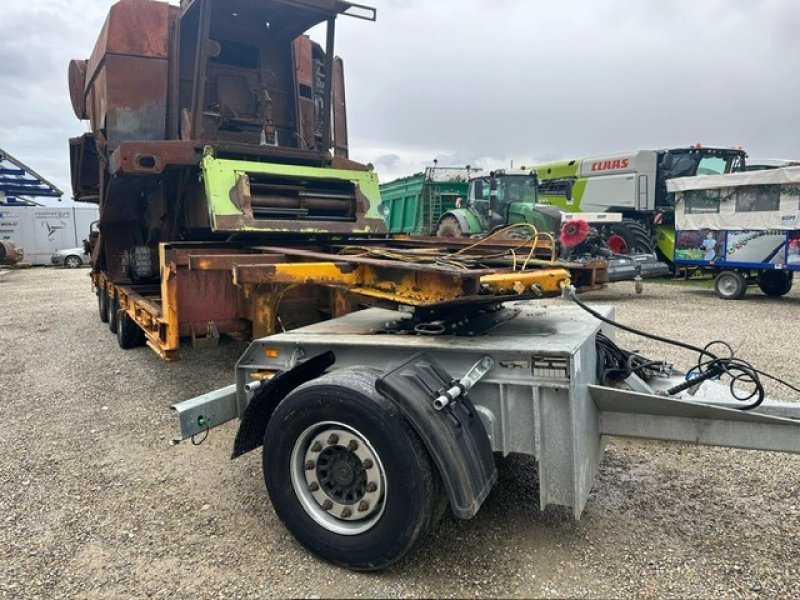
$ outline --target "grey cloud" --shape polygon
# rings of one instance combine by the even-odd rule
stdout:
[[[337,52],[345,58],[353,158],[376,164],[384,180],[418,171],[438,157],[440,164],[488,166],[522,164],[630,149],[701,143],[744,146],[755,156],[799,158],[800,87],[796,85],[800,71],[800,15],[796,0],[672,0],[668,2],[633,0],[576,0],[560,3],[526,0],[375,0],[380,13],[376,24],[341,18]],[[26,2],[3,2],[5,37],[0,43],[0,81],[5,92],[0,119],[1,145],[68,189],[67,137],[86,131],[71,112],[66,81],[68,59],[89,56],[111,0],[30,0]]]

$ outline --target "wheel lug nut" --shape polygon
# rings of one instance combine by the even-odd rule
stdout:
[[[315,467],[316,466],[314,461],[310,460],[305,462],[305,470],[309,471],[314,469]]]
[[[363,462],[363,468],[367,470],[371,469],[373,466],[373,461],[370,459],[365,459]]]
[[[335,434],[331,434],[328,439],[327,442],[328,445],[334,445],[338,444],[339,440],[339,436]]]
[[[367,485],[366,489],[368,493],[373,493],[377,491],[377,484],[374,482],[369,482]]]
[[[309,491],[314,492],[318,491],[319,489],[319,484],[316,482],[312,482],[308,487]]]
[[[368,511],[370,507],[369,503],[365,501],[361,501],[358,507],[358,511],[360,512],[364,512]]]
[[[314,443],[311,447],[311,451],[317,453],[322,451],[322,444],[319,442],[314,442]]]
[[[322,506],[324,510],[328,511],[332,509],[333,507],[333,503],[330,499],[326,499],[323,504]]]
[[[354,452],[358,449],[359,445],[358,444],[355,440],[351,440],[348,445],[347,448],[350,452]]]
[[[346,519],[352,517],[352,510],[349,508],[344,508],[341,514],[341,517]]]

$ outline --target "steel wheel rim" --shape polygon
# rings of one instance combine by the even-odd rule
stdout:
[[[732,276],[727,275],[720,278],[719,285],[720,292],[727,296],[733,295],[736,293],[738,286],[736,279]]]
[[[66,266],[69,268],[76,268],[80,266],[81,262],[79,259],[76,259],[72,257],[68,257],[66,260]]]
[[[378,454],[365,436],[355,429],[342,423],[328,421],[318,423],[306,429],[296,440],[290,458],[291,481],[295,494],[306,512],[318,525],[333,533],[351,536],[364,533],[376,525],[384,513],[386,495],[388,487],[382,463]]]

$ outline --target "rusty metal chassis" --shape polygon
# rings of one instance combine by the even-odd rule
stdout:
[[[93,282],[97,289],[116,299],[120,311],[124,311],[146,334],[147,345],[164,359],[170,361],[179,359],[181,337],[191,337],[194,344],[214,343],[221,333],[244,339],[268,336],[285,327],[281,319],[282,302],[302,313],[292,323],[297,326],[337,317],[370,305],[407,306],[425,310],[426,314],[444,314],[455,307],[492,305],[511,299],[526,299],[559,295],[563,282],[571,281],[584,290],[597,289],[606,281],[603,263],[582,264],[558,263],[534,259],[529,270],[521,271],[506,267],[458,269],[418,263],[339,254],[344,246],[371,247],[384,250],[431,246],[451,251],[475,242],[434,238],[429,240],[363,240],[312,245],[308,243],[289,243],[285,246],[260,246],[226,243],[169,243],[160,245],[161,283],[137,285],[128,281],[114,281],[104,272],[94,272]],[[509,242],[497,242],[480,249],[487,254],[509,247]]]

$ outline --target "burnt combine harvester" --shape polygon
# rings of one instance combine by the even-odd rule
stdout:
[[[178,359],[181,336],[212,343],[221,334],[256,337],[338,316],[378,301],[426,309],[418,319],[440,322],[453,303],[481,310],[510,296],[528,298],[558,294],[566,279],[585,289],[605,283],[604,263],[557,265],[550,260],[549,242],[533,234],[527,241],[468,244],[444,240],[423,250],[387,239],[376,174],[369,167],[349,160],[343,63],[334,53],[335,23],[341,15],[375,21],[375,9],[337,0],[183,0],[179,7],[153,0],[121,0],[113,6],[90,59],[71,61],[69,72],[71,97],[77,118],[90,121],[91,132],[70,141],[73,190],[76,200],[100,205],[100,221],[90,240],[100,316],[115,331],[123,349],[146,343],[167,360]],[[327,26],[326,47],[313,42],[306,32],[319,25]]]

